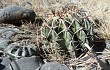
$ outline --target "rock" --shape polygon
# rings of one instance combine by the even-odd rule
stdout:
[[[37,26],[42,26],[43,22],[43,18],[36,18],[35,20],[35,24],[39,25]]]
[[[27,45],[22,46],[17,43],[12,43],[6,47],[5,52],[12,58],[17,58],[26,57],[30,57],[35,55],[39,56],[38,51],[35,49],[37,49],[35,45],[31,44],[30,44],[26,46]]]
[[[39,57],[33,56],[35,57],[27,57],[16,60],[12,60],[14,61],[10,63],[12,64],[10,64],[3,70],[34,70],[43,64],[43,62]]]
[[[97,70],[97,68],[94,63],[94,67],[92,64],[91,67],[88,68],[87,66],[83,66],[75,67],[77,68],[72,70]]]
[[[0,70],[4,70],[6,67],[6,65],[7,67],[9,63],[10,65],[11,61],[9,57],[4,57],[6,58],[0,58]]]
[[[2,61],[2,57],[0,57],[0,64]]]
[[[0,70],[2,70],[6,67],[5,66],[1,64],[1,63],[3,60],[4,59],[0,57],[0,66]]]
[[[105,56],[103,55],[99,56],[98,56],[97,60],[99,64],[102,69],[100,70],[110,70],[110,66],[109,63],[108,65],[109,61],[104,59],[99,59],[99,57],[103,58]]]
[[[87,70],[87,67],[79,67],[74,70]]]
[[[4,48],[6,48],[9,44],[9,43],[13,42],[11,40],[4,38],[0,38],[0,50],[4,50]]]
[[[34,11],[20,6],[12,5],[10,6],[8,6],[4,8],[0,11],[0,23],[10,23],[17,26],[19,26],[23,23],[20,21],[30,21],[28,22],[33,21],[34,21],[36,16],[35,12]]]
[[[39,68],[35,69],[38,70],[70,70],[66,65],[57,63],[55,62],[49,62],[51,63],[47,63],[43,65]]]
[[[110,50],[110,40],[106,40],[105,42],[106,44],[106,48]]]
[[[106,47],[106,45],[104,41],[94,41],[94,46],[92,48],[93,51],[96,52],[103,52]],[[97,53],[97,55],[101,55],[101,53]]]
[[[19,29],[15,28],[2,27],[0,27],[0,36],[4,38],[10,39],[13,35],[19,33],[21,31]]]
[[[7,66],[9,66],[7,65],[11,63],[11,59],[9,57],[5,57],[5,59],[4,57],[1,63],[2,65]]]
[[[4,70],[5,66],[1,64],[0,65],[0,70]]]

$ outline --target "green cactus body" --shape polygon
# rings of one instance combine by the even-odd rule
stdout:
[[[62,19],[58,17],[53,17],[48,23],[48,25],[43,28],[43,34],[46,39],[47,42],[57,42],[58,46],[56,47],[60,47],[60,49],[70,53],[71,54],[76,51],[78,50],[76,49],[80,49],[80,50],[82,54],[83,51],[81,51],[83,49],[84,51],[85,46],[83,45],[86,43],[89,45],[90,42],[89,42],[92,37],[93,33],[92,32],[92,23],[87,16],[86,18],[84,13],[84,15],[82,15],[82,13],[77,12],[72,15],[68,14],[67,15],[64,19]],[[76,54],[79,54],[79,52],[76,52]]]

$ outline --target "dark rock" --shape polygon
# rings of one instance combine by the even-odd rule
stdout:
[[[51,63],[47,63],[43,65],[39,68],[35,69],[38,70],[69,70],[69,69],[66,65],[57,63],[55,62],[49,62]]]
[[[1,56],[0,59],[0,63],[1,63],[3,58]]]
[[[1,64],[0,65],[0,70],[4,70],[5,66]]]
[[[10,63],[12,64],[10,64],[3,70],[34,70],[43,64],[43,61],[38,57],[24,57],[26,58],[22,58],[17,60],[12,60],[14,61]]]
[[[94,36],[93,47],[92,48],[94,52],[103,52],[106,47],[106,44],[104,39],[102,39],[99,35],[101,34],[98,34],[97,29],[95,30],[94,28]],[[101,55],[101,53],[97,53],[97,55]]]
[[[30,21],[28,22],[33,21],[34,21],[36,16],[36,15],[34,11],[20,6],[12,5],[10,6],[8,6],[4,8],[0,11],[0,23],[9,23],[13,24],[17,26],[19,26],[23,23],[20,21]]]
[[[100,42],[96,41],[98,42],[94,42],[94,46],[92,47],[93,51],[98,52],[103,52],[106,47],[106,45],[104,41],[98,41]],[[97,53],[97,55],[100,55],[102,53]]]
[[[4,56],[4,52],[2,51],[0,51],[0,57],[3,57]]]
[[[35,23],[36,24],[39,26],[41,26],[43,23],[43,18],[36,18]]]

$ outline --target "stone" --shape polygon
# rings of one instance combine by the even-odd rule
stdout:
[[[43,61],[38,57],[34,56],[32,57],[26,57],[16,60],[12,60],[14,61],[10,63],[12,64],[10,64],[3,70],[34,70],[43,64]]]
[[[36,16],[36,15],[34,11],[20,6],[15,5],[12,5],[8,6],[4,8],[0,11],[0,23],[8,23],[18,26],[22,25],[22,22],[25,21],[29,21],[27,22],[34,21]]]
[[[70,70],[66,65],[57,63],[55,62],[48,62],[50,63],[46,63],[39,68],[35,69],[38,70]]]
[[[4,38],[0,38],[0,50],[4,50],[9,44],[10,42],[11,44],[11,40]]]
[[[0,58],[0,70],[4,70],[6,67],[6,65],[7,67],[9,63],[10,65],[11,61],[9,57],[4,57],[6,58]]]
[[[19,33],[21,31],[19,29],[15,28],[4,27],[0,27],[0,36],[4,38],[10,39],[13,35]]]
[[[4,57],[1,63],[2,65],[7,66],[9,66],[7,65],[11,63],[11,59],[9,57],[5,57],[5,59]]]
[[[18,44],[20,43],[11,43],[11,44],[7,46],[5,50],[4,50],[6,53],[7,54],[12,58],[16,58],[27,57],[35,56],[35,55],[39,56],[38,53],[37,48],[34,48],[37,46],[30,44],[32,45],[29,45],[25,46],[27,45],[21,46]]]

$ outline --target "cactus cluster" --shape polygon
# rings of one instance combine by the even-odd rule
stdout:
[[[69,13],[64,16],[64,18],[63,18],[56,16],[55,16],[49,21],[48,22],[44,27],[42,30],[43,40],[43,45],[46,46],[50,47],[50,43],[54,43],[55,45],[53,46],[58,47],[56,48],[64,51],[64,52],[69,53],[72,57],[75,52],[75,56],[78,57],[87,50],[86,46],[84,45],[85,43],[91,46],[93,39],[92,23],[93,23],[88,16],[86,11],[78,10],[77,12]]]

